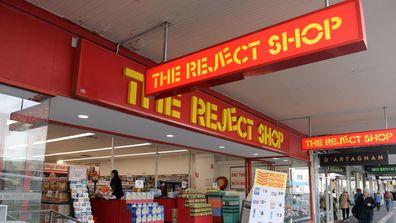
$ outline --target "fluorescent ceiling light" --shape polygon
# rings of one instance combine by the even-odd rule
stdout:
[[[113,156],[116,158],[121,157],[126,157],[139,156],[150,155],[154,155],[157,153],[155,152],[149,152],[145,153],[141,153],[133,154],[127,154],[117,155]]]
[[[255,156],[256,156],[260,155],[257,153],[252,154]]]
[[[19,144],[21,145],[17,145],[8,147],[8,149],[12,149],[21,148],[27,147],[27,144]]]
[[[107,159],[112,157],[110,156],[101,156],[97,157],[89,157],[83,158],[67,159],[63,160],[63,162],[80,161],[88,160],[99,159]],[[117,155],[113,156],[116,158],[125,157],[142,156],[149,155],[154,155],[157,153],[155,152],[148,152],[146,153],[125,154]],[[170,151],[164,151],[158,152],[162,154],[165,153],[171,153],[184,152],[188,150],[172,150]]]
[[[64,155],[66,155],[75,154],[89,152],[96,152],[101,151],[110,150],[113,148],[111,147],[106,147],[104,148],[91,149],[85,150],[81,150],[66,152],[55,153],[49,154],[44,155],[47,157],[55,156]],[[151,143],[142,143],[138,144],[135,144],[119,146],[113,147],[116,149],[129,148],[133,147],[146,146],[151,145]]]
[[[288,160],[283,160],[284,162],[288,162]]]
[[[174,153],[185,152],[189,150],[171,150],[169,151],[160,151],[157,153],[161,154]]]
[[[18,121],[11,120],[7,120],[6,123],[8,125],[10,125],[15,123]]]
[[[59,160],[58,159],[57,164],[63,164],[65,162],[63,160]]]
[[[55,153],[49,154],[44,155],[47,157],[63,155],[75,154],[79,153],[90,152],[95,152],[107,150],[111,150],[111,147],[108,147],[104,148],[100,148],[94,149],[82,150],[66,152]]]
[[[280,158],[273,158],[274,160],[278,160]]]
[[[77,116],[78,118],[83,119],[88,119],[89,117],[90,116],[86,115],[81,114]]]
[[[72,139],[84,137],[95,135],[95,133],[84,133],[80,134],[74,135],[63,137],[51,139],[45,141],[41,141],[33,143],[33,144],[38,145],[36,144],[41,144],[54,142],[67,140]]]
[[[224,146],[219,146],[219,149],[224,149],[226,147]]]
[[[171,138],[175,137],[174,136],[173,134],[167,134],[166,137]]]
[[[129,145],[119,146],[114,147],[115,149],[128,148],[134,147],[145,146],[151,145],[151,143],[141,143],[139,144],[133,144]]]
[[[111,156],[100,156],[98,157],[91,157],[81,158],[71,159],[67,159],[63,160],[64,162],[77,161],[89,160],[98,159],[102,159],[111,158]]]

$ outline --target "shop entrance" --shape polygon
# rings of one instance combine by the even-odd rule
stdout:
[[[387,191],[393,191],[393,180],[385,181],[378,175],[389,175],[385,172],[380,173],[380,167],[383,166],[387,167],[394,162],[393,146],[379,146],[377,147],[368,147],[356,149],[347,149],[322,152],[318,155],[319,165],[317,176],[319,186],[317,192],[317,200],[319,215],[319,222],[343,222],[344,218],[353,222],[357,222],[356,218],[352,216],[352,208],[355,204],[359,195],[366,189],[371,197],[375,198],[379,194],[381,197],[380,205],[384,206],[384,193]],[[374,212],[374,219],[378,220],[386,216],[386,213],[380,212]],[[348,196],[349,203],[343,202],[342,196]],[[390,171],[386,168],[383,168],[382,171]],[[347,195],[343,195],[346,191]]]
[[[41,190],[45,149],[47,137],[47,128],[49,105],[49,99],[42,95],[35,93],[9,87],[4,85],[0,85],[0,190],[0,222],[7,222],[11,221],[24,222],[28,220],[31,222],[40,222],[41,195]]]

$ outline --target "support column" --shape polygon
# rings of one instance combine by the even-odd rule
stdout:
[[[158,169],[159,155],[158,150],[159,152],[159,147],[157,143],[156,146],[156,152],[155,167],[155,188],[158,188]]]
[[[351,196],[353,195],[353,191],[351,189],[351,171],[349,166],[346,166],[346,170],[345,168],[346,174],[346,178],[347,188],[346,188],[349,195]]]
[[[318,156],[314,151],[310,151],[310,161],[311,159],[310,165],[310,169],[309,174],[311,185],[310,183],[311,201],[310,203],[311,207],[311,219],[318,223],[320,222],[320,202],[319,173],[318,169],[319,165]]]
[[[115,169],[114,160],[114,154],[115,140],[113,136],[112,138],[111,147],[112,145],[111,154],[111,170],[114,170]]]
[[[326,222],[331,222],[331,216],[328,214],[332,211],[330,207],[330,203],[331,189],[329,179],[327,166],[325,169],[325,188],[324,193],[326,205]]]

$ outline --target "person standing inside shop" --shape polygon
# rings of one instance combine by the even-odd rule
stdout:
[[[393,197],[392,193],[391,193],[388,191],[386,191],[384,195],[385,202],[387,211],[389,212],[390,209],[392,205]]]
[[[122,185],[121,180],[120,178],[117,170],[112,170],[111,175],[111,180],[110,185],[112,189],[113,193],[111,194],[114,195],[117,199],[121,199],[124,195],[124,193],[122,189]]]
[[[375,196],[375,201],[377,209],[377,211],[380,211],[381,201],[382,201],[382,197],[378,191],[377,194]]]
[[[374,216],[373,210],[375,207],[375,202],[373,198],[374,197],[369,196],[369,191],[366,187],[366,189],[364,189],[363,195],[359,197],[355,205],[356,206],[357,214],[356,212],[357,216],[355,216],[359,219],[359,223],[372,223],[373,219],[373,214]]]
[[[339,207],[342,211],[343,221],[349,221],[349,211],[350,201],[348,191],[347,193],[345,189],[344,190],[340,196],[339,201]]]

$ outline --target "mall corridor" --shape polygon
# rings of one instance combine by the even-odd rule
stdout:
[[[374,216],[373,223],[395,223],[396,221],[396,207],[394,203],[393,211],[391,211],[387,212],[386,209],[385,205],[382,205],[380,211],[374,210]],[[349,219],[349,222],[352,223],[358,223],[358,221],[355,217],[351,216]],[[340,220],[338,220],[337,223],[341,223],[346,221]]]

